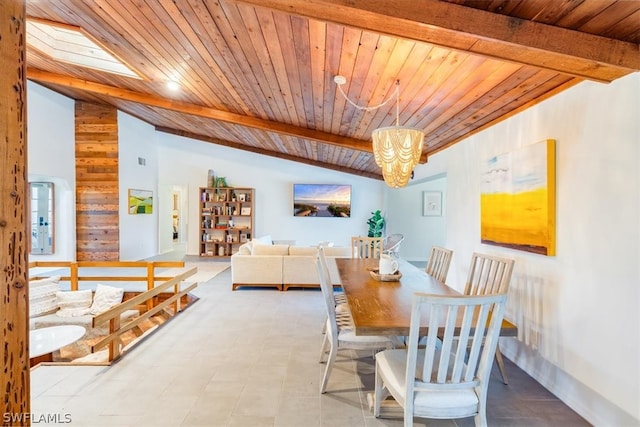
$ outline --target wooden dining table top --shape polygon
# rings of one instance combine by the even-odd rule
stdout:
[[[462,294],[436,279],[417,267],[404,260],[399,259],[399,269],[401,276],[400,281],[380,281],[372,277],[370,270],[378,267],[378,259],[344,258],[335,258],[342,285],[354,322],[356,335],[389,335],[408,336],[409,334],[413,295],[417,292],[440,295],[458,296]],[[507,320],[503,320],[500,336],[517,336],[517,327]],[[421,327],[421,335],[426,335],[428,316],[424,317]]]

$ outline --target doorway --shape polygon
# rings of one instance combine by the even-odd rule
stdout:
[[[162,254],[173,251],[180,250],[185,251],[188,239],[187,232],[188,221],[187,194],[187,186],[169,185],[159,185],[158,234],[158,253]]]
[[[179,199],[180,193],[174,190],[173,195],[172,219],[172,240],[174,244],[179,243],[180,234],[179,230],[180,218],[179,220],[180,215],[179,206]]]
[[[172,187],[171,198],[172,203],[171,216],[171,228],[170,233],[172,245],[172,250],[185,250],[187,242],[187,219],[188,215],[186,195],[187,194],[186,187],[173,185]]]

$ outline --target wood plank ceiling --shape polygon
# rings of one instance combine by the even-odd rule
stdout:
[[[362,106],[375,106],[392,95],[396,81],[400,82],[400,123],[426,131],[423,162],[432,154],[584,80],[609,82],[640,69],[640,1],[594,0],[96,0],[26,0],[28,17],[77,26],[141,75],[142,79],[128,78],[56,61],[34,49],[27,49],[28,78],[74,99],[109,104],[164,131],[205,141],[364,176],[381,179],[380,171],[372,156],[370,137],[374,129],[395,124],[395,103],[370,112],[356,109],[341,97],[332,78],[339,73],[348,79],[344,88],[351,100]],[[169,80],[179,80],[182,90],[174,94],[165,87]]]

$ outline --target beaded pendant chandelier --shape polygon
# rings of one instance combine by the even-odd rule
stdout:
[[[419,129],[399,125],[399,80],[394,91],[396,102],[396,125],[377,129],[372,132],[374,158],[377,165],[381,167],[384,180],[389,187],[398,188],[406,186],[412,174],[414,168],[419,162],[422,152],[424,137],[424,132]],[[343,76],[335,76],[334,80],[342,96],[353,106],[362,110],[375,110],[385,105],[392,97],[375,107],[362,107],[357,105],[350,100],[342,89],[341,85],[347,82]]]

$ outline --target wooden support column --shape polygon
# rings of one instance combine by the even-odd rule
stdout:
[[[77,101],[75,107],[76,203],[76,260],[81,261],[119,261],[119,186],[118,163],[118,135],[117,110],[110,106]]]
[[[28,260],[27,173],[26,125],[25,8],[25,0],[3,0],[0,5],[0,112],[0,306],[1,341],[0,345],[1,381],[2,404],[0,410],[3,425],[22,426],[31,424],[28,415],[30,411],[30,373],[28,341]]]

